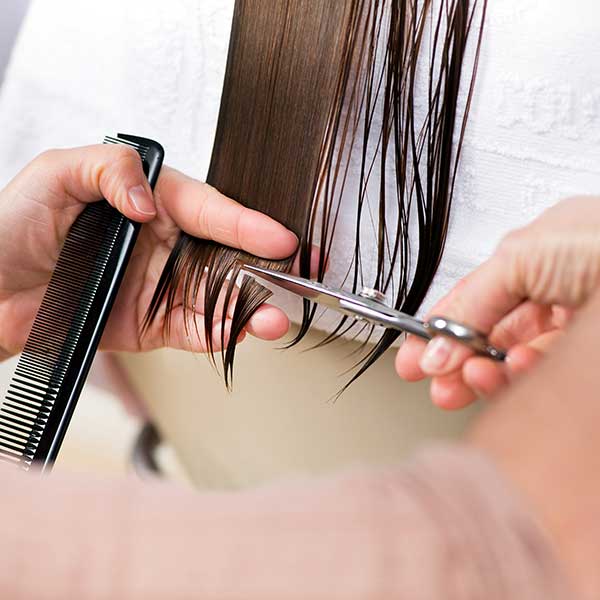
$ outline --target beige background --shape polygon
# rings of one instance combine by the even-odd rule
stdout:
[[[128,414],[114,395],[88,382],[81,395],[55,466],[56,471],[93,472],[108,474],[123,474],[129,470],[129,456],[132,445],[140,426],[139,422]],[[16,366],[18,356],[0,364],[0,391],[3,399]]]
[[[173,351],[159,351],[143,355],[125,355],[123,361],[134,383],[149,404],[150,411],[165,436],[174,447],[196,485],[200,487],[242,487],[296,474],[326,473],[353,464],[381,464],[397,462],[427,440],[458,437],[472,414],[469,410],[453,413],[443,412],[431,405],[427,395],[427,384],[407,384],[400,381],[393,370],[393,349],[337,401],[330,400],[345,379],[339,375],[354,362],[348,355],[357,348],[352,341],[309,352],[276,349],[276,345],[248,339],[239,348],[236,362],[235,391],[229,395],[205,357]],[[307,344],[320,339],[313,334]]]
[[[346,379],[340,374],[353,363],[347,356],[355,347],[352,342],[305,353],[297,349],[281,351],[277,345],[248,339],[239,347],[236,365],[235,391],[229,395],[205,356],[172,351],[120,356],[134,384],[142,394],[167,442],[160,458],[169,478],[190,479],[198,488],[238,488],[296,475],[327,473],[351,465],[396,463],[426,441],[460,436],[473,411],[446,413],[432,406],[427,396],[427,384],[405,384],[394,375],[392,350],[338,400],[330,400]],[[129,456],[142,422],[128,414],[114,393],[88,382],[84,388],[55,467],[57,471],[94,472],[106,474],[123,474],[130,471]],[[0,364],[0,386],[3,397],[17,361],[17,357]],[[308,342],[318,339],[313,333]]]

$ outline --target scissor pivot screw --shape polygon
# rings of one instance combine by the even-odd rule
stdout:
[[[374,288],[364,287],[361,290],[358,295],[364,298],[368,299],[373,300],[380,303],[384,303],[386,298],[384,294],[380,291]]]

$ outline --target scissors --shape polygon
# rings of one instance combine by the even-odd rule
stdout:
[[[464,324],[442,317],[432,317],[426,321],[422,321],[410,315],[394,309],[385,304],[385,296],[380,291],[370,288],[364,288],[357,294],[334,288],[318,282],[252,265],[243,264],[242,269],[252,275],[309,300],[360,320],[364,320],[383,327],[413,334],[427,341],[439,335],[450,338],[469,348],[477,354],[500,362],[505,360],[506,352],[491,345],[485,335]]]

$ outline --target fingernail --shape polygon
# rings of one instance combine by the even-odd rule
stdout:
[[[420,365],[422,370],[427,373],[434,374],[445,366],[451,353],[452,345],[445,337],[437,337],[429,342],[420,361]]]
[[[143,215],[156,215],[156,209],[153,198],[149,194],[143,185],[139,185],[130,189],[128,194],[132,205],[137,212]]]

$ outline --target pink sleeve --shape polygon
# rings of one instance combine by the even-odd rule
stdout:
[[[2,510],[0,517],[0,598],[67,599],[149,599],[204,598],[214,600],[384,600],[543,599],[574,598],[565,590],[560,571],[544,538],[494,470],[484,459],[469,451],[448,447],[424,453],[403,467],[384,471],[358,471],[320,482],[302,482],[237,493],[198,493],[164,484],[142,484],[136,481],[107,481],[58,476],[43,477],[2,472]]]

